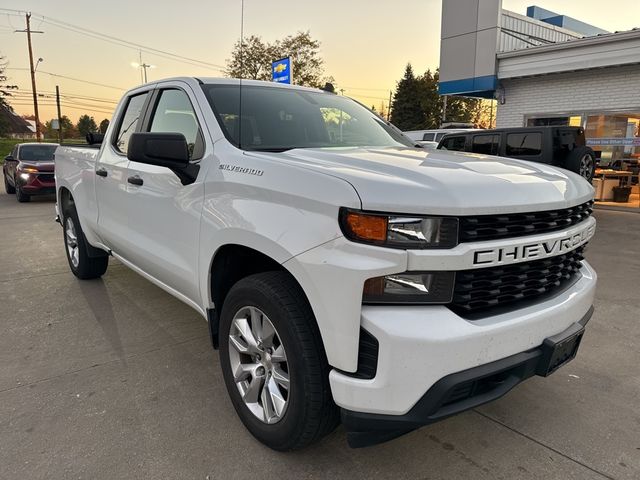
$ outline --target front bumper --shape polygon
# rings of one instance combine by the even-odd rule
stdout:
[[[560,334],[590,314],[595,294],[596,274],[585,260],[577,280],[563,291],[552,297],[523,308],[473,321],[462,318],[444,306],[366,306],[362,307],[361,326],[379,341],[379,349],[376,375],[371,379],[361,379],[334,369],[329,375],[334,401],[348,413],[346,421],[347,426],[355,412],[399,419],[411,414],[424,397],[442,379],[450,375],[487,365],[539,348],[547,338]],[[431,423],[432,411],[417,424]]]
[[[539,347],[486,364],[448,375],[435,383],[418,401],[409,412],[403,415],[388,415],[357,412],[342,409],[342,422],[345,427],[350,446],[356,448],[369,446],[393,439],[421,427],[500,398],[521,382],[535,375],[547,376],[560,366],[573,359],[577,351],[585,327],[594,312],[592,306],[579,322],[573,324],[563,332],[545,340]],[[554,357],[556,347],[563,344],[567,339],[571,341],[569,350],[565,349],[558,358]]]
[[[55,187],[55,181],[53,177],[53,172],[44,172],[42,173],[34,173],[24,174],[18,173],[16,176],[16,183],[25,194],[32,195],[43,195],[54,194],[56,190]],[[25,178],[21,175],[26,175],[26,178]]]

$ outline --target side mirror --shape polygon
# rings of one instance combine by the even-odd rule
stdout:
[[[178,169],[185,168],[189,163],[189,155],[188,146],[184,135],[176,133],[159,133],[145,132],[143,133],[134,133],[130,136],[127,153],[128,159],[136,162],[166,167],[172,169],[176,168]]]
[[[11,155],[7,155],[4,159],[4,161],[14,161],[14,157]]]
[[[194,182],[197,176],[199,169],[199,165],[189,163],[189,147],[183,134],[173,133],[140,132],[131,134],[129,141],[127,153],[127,158],[132,161],[169,168],[178,176],[184,186]]]

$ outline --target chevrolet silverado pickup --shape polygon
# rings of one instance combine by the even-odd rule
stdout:
[[[239,418],[255,438],[276,450],[293,450],[318,440],[343,422],[350,446],[361,447],[385,441],[499,397],[530,376],[547,376],[574,357],[591,315],[597,276],[582,255],[595,230],[591,185],[577,174],[544,164],[477,154],[419,149],[396,128],[351,99],[322,90],[246,80],[177,77],[131,89],[120,102],[101,145],[58,148],[55,154],[57,209],[70,269],[81,280],[102,276],[111,256],[198,311],[208,322],[213,347],[218,349],[224,382]]]

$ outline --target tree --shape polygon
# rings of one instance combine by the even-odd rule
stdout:
[[[99,125],[99,131],[101,134],[105,134],[109,125],[109,120],[105,118],[105,119],[102,120]]]
[[[227,66],[224,73],[229,77],[262,80],[272,80],[271,65],[273,61],[286,57],[291,57],[293,66],[293,84],[320,88],[327,82],[334,82],[333,78],[324,75],[324,61],[320,55],[320,42],[312,38],[309,31],[287,36],[272,43],[265,42],[259,36],[251,36],[245,39],[242,45],[239,40],[235,44],[230,57],[226,62]]]
[[[405,131],[410,130],[420,129],[424,123],[424,112],[421,105],[420,100],[421,89],[418,80],[415,76],[411,64],[408,63],[403,77],[398,83],[393,99],[391,115],[391,122],[400,129]]]
[[[16,90],[19,88],[15,85],[10,85],[6,83],[8,79],[4,73],[7,65],[8,64],[4,56],[0,55],[0,104],[12,110],[10,106],[7,104],[6,99],[11,96],[11,90]]]
[[[6,98],[11,96],[11,90],[17,89],[18,87],[14,85],[7,85],[7,78],[4,74],[5,69],[7,64],[4,57],[0,55],[0,108],[3,107],[11,111],[14,111],[8,103],[7,104]],[[6,135],[9,129],[9,125],[8,121],[3,117],[5,116],[0,116],[0,137]]]
[[[98,128],[95,121],[93,117],[85,114],[85,115],[80,116],[78,122],[76,126],[78,132],[81,137],[83,137],[92,132],[97,132]]]
[[[61,123],[63,138],[73,138],[78,136],[77,131],[75,127],[69,118],[65,114],[61,118]],[[45,132],[46,138],[55,139],[58,135],[58,129],[53,127],[53,118],[52,120],[45,122],[43,131]]]
[[[438,92],[439,70],[432,71],[428,70],[421,76],[415,77],[410,65],[408,65],[403,78],[398,84],[392,107],[392,122],[402,130],[436,129],[440,127],[443,121],[444,99]],[[447,96],[446,122],[474,123],[479,126],[488,125],[489,121],[485,117],[486,105],[482,99],[457,96]]]

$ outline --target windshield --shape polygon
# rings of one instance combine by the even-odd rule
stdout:
[[[320,91],[316,92],[264,86],[242,86],[242,120],[239,115],[240,102],[238,85],[204,85],[202,87],[228,140],[237,147],[247,150],[280,151],[296,148],[414,146],[411,142],[382,119],[358,103],[348,98]]]
[[[54,153],[58,145],[22,145],[19,149],[19,160],[24,161],[31,161],[35,162],[42,161],[54,161]]]

